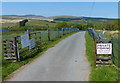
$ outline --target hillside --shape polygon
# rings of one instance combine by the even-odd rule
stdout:
[[[81,17],[73,16],[52,16],[47,18],[53,19],[60,18],[79,18]]]
[[[9,22],[18,22],[24,19],[28,19],[32,20],[30,19],[35,20],[40,20],[53,21],[53,20],[56,21],[63,21],[77,23],[77,22],[80,23],[93,22],[91,23],[96,22],[101,22],[106,21],[115,20],[117,19],[107,18],[102,18],[88,17],[84,17],[70,16],[58,16],[46,17],[39,15],[32,15],[28,14],[30,15],[3,15],[2,18],[2,20],[3,18],[2,23]]]
[[[117,19],[107,18],[100,18],[86,17],[82,17],[68,16],[57,16],[53,17],[50,17],[56,21],[61,21],[74,22],[78,22],[82,23],[89,22],[101,22],[106,21],[115,20]]]
[[[53,27],[58,23],[64,21],[71,25],[79,24],[82,23],[80,24],[92,23],[99,29],[107,28],[105,27],[108,25],[109,25],[113,26],[113,24],[115,28],[113,29],[117,29],[117,26],[116,19],[106,18],[99,18],[85,17],[69,16],[60,16],[46,17],[38,15],[3,15],[2,17],[2,21],[1,19],[0,22],[2,22],[2,28],[8,28],[13,27],[11,28],[15,27],[14,28],[19,26],[18,22],[24,19],[28,19],[29,21],[30,22],[26,23],[26,27],[32,27],[36,28],[43,27],[41,28],[48,27]]]
[[[40,20],[53,21],[53,19],[47,18],[43,16],[37,15],[3,15],[2,17],[2,21],[0,21],[0,23],[15,23],[20,21],[24,19],[35,20]]]

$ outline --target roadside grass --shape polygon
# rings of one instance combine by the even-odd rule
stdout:
[[[94,65],[94,42],[92,38],[90,37],[88,32],[87,31],[85,35],[86,41],[86,54],[89,62],[91,62],[91,67],[95,66]]]
[[[108,66],[102,66],[104,67],[93,68],[90,76],[90,81],[117,81],[118,79],[118,74],[117,70],[113,67],[112,66],[106,67]]]
[[[87,31],[85,36],[86,40],[86,55],[88,59],[91,64],[91,72],[89,77],[89,81],[118,81],[118,71],[112,66],[105,66],[107,67],[104,66],[100,67],[96,67],[95,69],[94,64],[94,42],[92,38],[92,36],[91,38],[89,34]]]
[[[56,38],[55,40],[46,42],[42,48],[40,53],[37,53],[33,55],[35,56],[25,59],[24,61],[16,62],[11,62],[13,63],[6,62],[4,65],[3,63],[2,70],[3,70],[2,73],[2,79],[4,80],[9,79],[12,75],[13,72],[18,69],[22,66],[28,63],[30,63],[35,59],[40,56],[49,48],[54,46],[59,42],[71,35],[76,33],[78,32],[74,32],[67,34],[63,36],[60,38]],[[8,63],[9,63],[9,64],[8,65]]]

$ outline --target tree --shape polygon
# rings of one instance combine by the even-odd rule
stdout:
[[[79,30],[83,30],[87,28],[86,24],[77,24],[72,27],[74,28],[78,28]]]
[[[93,28],[94,27],[93,23],[87,23],[87,28]]]
[[[26,23],[27,21],[28,23],[28,19],[25,19],[21,21],[20,20],[19,25],[20,27],[24,27]]]
[[[68,25],[67,22],[62,22],[57,24],[56,24],[55,28],[61,28],[70,27],[69,23]]]
[[[82,30],[82,24],[77,24],[72,27],[74,28],[79,28],[77,29]]]
[[[105,27],[106,30],[115,30],[115,24],[113,23],[107,23]]]

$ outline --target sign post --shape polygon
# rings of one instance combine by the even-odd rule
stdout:
[[[110,39],[95,39],[94,42],[94,50],[95,48],[94,55],[94,60],[95,68],[97,63],[100,64],[104,64],[102,63],[107,64],[108,63],[109,64],[110,59],[111,61],[111,56],[109,55],[112,55],[112,44]],[[102,56],[105,55],[107,56]],[[97,56],[98,55],[100,56]],[[105,60],[104,61],[104,59],[105,59]]]
[[[30,39],[29,42],[30,46],[29,44],[29,49],[31,49],[35,48],[35,39]]]
[[[21,36],[22,48],[24,48],[28,46],[29,46],[29,36],[30,35],[26,34]]]

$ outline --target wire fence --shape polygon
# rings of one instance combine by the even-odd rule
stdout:
[[[113,56],[113,62],[115,65],[116,66],[119,68],[120,68],[120,63],[119,59],[120,61],[119,56],[120,48],[119,47],[119,43],[120,41],[117,36],[113,36],[112,39],[113,50],[113,54],[114,58]]]
[[[94,39],[99,39],[99,38],[98,34],[93,30],[95,29],[89,28],[87,29],[90,36]]]
[[[31,58],[35,56],[38,53],[42,51],[42,49],[44,49],[46,45],[47,44],[48,44],[47,42],[56,40],[58,38],[62,37],[62,36],[72,32],[79,31],[79,29],[75,28],[64,28],[60,29],[49,29],[45,31],[41,32],[27,32],[27,34],[22,35],[14,37],[14,38],[7,39],[3,39],[3,59],[6,60],[17,61],[21,61],[27,58]],[[27,38],[27,37],[24,36],[27,36],[28,35],[28,38],[29,42],[27,40],[26,42]],[[29,46],[28,44],[29,43]]]

